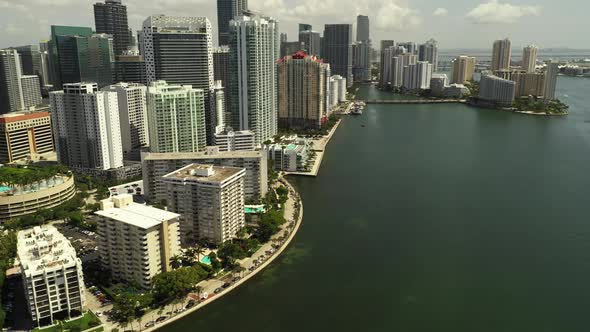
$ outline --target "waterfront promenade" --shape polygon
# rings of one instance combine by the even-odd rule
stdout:
[[[367,104],[443,104],[460,103],[464,103],[467,101],[464,99],[401,99],[397,100],[392,98],[391,100],[363,100]]]
[[[251,257],[238,261],[241,266],[245,268],[242,278],[238,281],[217,294],[214,293],[215,289],[220,288],[225,282],[229,275],[226,275],[220,279],[213,279],[204,281],[198,284],[202,290],[200,294],[190,293],[182,303],[169,305],[162,309],[150,311],[139,322],[135,322],[126,327],[124,330],[132,330],[150,332],[195,313],[196,311],[226,295],[246,282],[268,266],[285,251],[299,230],[303,216],[303,204],[299,195],[288,181],[281,177],[278,184],[286,186],[289,191],[288,199],[285,205],[285,219],[288,221],[281,227],[281,231],[274,235],[269,242],[265,244]],[[175,315],[173,314],[170,318],[149,328],[143,326],[150,321],[154,321],[159,317],[164,315],[169,316],[171,312],[178,308],[185,307],[188,301],[200,299],[202,301],[190,309]],[[122,331],[124,327],[105,322],[103,326],[107,332],[117,328]],[[280,243],[280,247],[270,255],[266,255],[266,251],[273,249],[273,243]],[[296,208],[298,210],[297,219],[294,221]],[[201,299],[205,293],[209,295],[206,299]]]

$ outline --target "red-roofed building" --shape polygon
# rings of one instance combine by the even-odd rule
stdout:
[[[278,80],[279,109],[278,122],[280,128],[288,129],[307,130],[316,130],[321,127],[322,119],[327,117],[329,112],[329,91],[330,65],[325,63],[317,57],[309,55],[302,51],[298,51],[293,54],[286,56],[279,60],[277,64]]]

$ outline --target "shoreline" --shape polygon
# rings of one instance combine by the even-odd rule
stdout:
[[[320,143],[317,148],[312,149],[317,153],[317,156],[313,167],[310,172],[282,172],[285,176],[289,175],[294,176],[300,176],[317,177],[323,160],[324,154],[326,153],[326,149],[331,139],[342,122],[342,118],[338,120],[338,121],[330,131],[327,136],[325,136],[320,139]]]
[[[299,194],[290,182],[284,178],[279,178],[279,182],[288,187],[290,193],[295,193],[289,198],[294,199],[293,204],[299,202],[299,215],[295,225],[286,241],[267,260],[250,273],[249,273],[238,281],[218,294],[211,294],[209,298],[191,308],[168,319],[150,328],[142,328],[140,325],[140,331],[148,332],[155,331],[161,328],[188,316],[198,311],[198,310],[230,293],[237,288],[262,271],[280,256],[285,251],[292,241],[297,233],[301,225],[303,217],[303,203]],[[142,321],[142,325],[149,321]],[[190,294],[186,298],[190,299]],[[183,307],[185,304],[183,301]]]

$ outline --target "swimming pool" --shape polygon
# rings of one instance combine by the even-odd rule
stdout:
[[[12,190],[12,188],[10,187],[4,186],[0,186],[0,193],[2,193]]]
[[[209,256],[205,256],[201,258],[200,262],[208,265],[211,265],[211,261]]]

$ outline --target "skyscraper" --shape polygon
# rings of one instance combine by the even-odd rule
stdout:
[[[105,170],[123,167],[123,157],[117,93],[113,92],[98,91],[97,83],[72,83],[63,85],[63,91],[57,91],[50,93],[50,100],[52,112],[52,122],[58,158],[60,162],[72,168]]]
[[[222,47],[215,48],[213,52],[214,72],[214,81],[217,82],[219,81],[224,89],[223,88],[224,102],[224,109],[226,114],[228,110],[228,106],[230,103],[228,89],[230,76],[229,69],[229,46],[220,46]],[[214,110],[213,103],[217,104],[212,98],[212,111]]]
[[[299,42],[303,42],[303,47],[307,54],[311,55],[320,56],[321,50],[321,40],[320,33],[315,31],[307,30],[299,32]]]
[[[128,24],[127,10],[126,6],[122,4],[122,0],[106,0],[105,3],[94,3],[94,12],[96,32],[107,34],[113,36],[113,49],[115,55],[121,55],[127,49],[130,44],[131,35]]]
[[[419,45],[418,50],[418,61],[426,61],[433,65],[432,66],[435,73],[438,69],[438,44],[436,40],[430,39],[425,43]]]
[[[557,78],[559,71],[559,66],[558,68],[559,63],[554,61],[547,61],[546,64],[546,68],[544,86],[544,100],[547,101],[552,100],[556,98],[556,92]]]
[[[390,47],[395,46],[395,41],[393,40],[381,40],[380,43],[380,47],[381,51],[385,50],[385,49]]]
[[[244,12],[248,10],[248,0],[217,0],[217,9],[218,31],[218,44],[221,46],[225,45],[229,45],[229,41],[230,21],[238,16],[242,16]]]
[[[366,40],[367,41],[358,41],[353,43],[353,76],[355,82],[361,82],[366,81],[371,79],[370,61],[371,49],[371,45],[370,41]]]
[[[123,154],[125,160],[129,160],[140,161],[140,156],[141,148],[149,146],[149,136],[147,116],[146,89],[145,85],[134,83],[124,83],[122,82],[117,84],[106,87],[103,91],[117,92],[118,99],[119,113]]]
[[[65,83],[90,82],[96,82],[99,88],[112,84],[112,62],[114,62],[113,45],[113,41],[111,36],[106,34],[93,34],[92,29],[84,27],[52,26],[52,37],[50,50],[54,81],[53,84],[54,88],[59,88]]]
[[[279,104],[278,119],[279,127],[289,129],[308,129],[315,130],[321,127],[322,120],[326,118],[328,113],[327,96],[329,90],[330,66],[322,62],[317,58],[306,54],[302,52],[297,53],[283,58],[277,63],[278,78]]]
[[[486,101],[492,102],[500,106],[511,106],[514,101],[516,84],[514,81],[503,79],[493,75],[489,74],[487,75],[482,75],[480,82],[479,98]]]
[[[389,80],[391,87],[396,88],[401,88],[404,84],[405,68],[409,66],[417,64],[417,55],[410,53],[403,53],[397,55],[392,58],[391,63],[390,77]],[[401,48],[397,49],[393,48],[394,54],[400,52],[405,49]]]
[[[28,45],[24,46],[14,47],[14,48],[19,54],[21,60],[22,72],[25,75],[36,75],[42,78],[41,57],[40,51],[38,45]]]
[[[451,78],[451,84],[463,84],[469,81],[473,80],[473,75],[475,71],[476,57],[462,56],[456,58],[452,61]]]
[[[346,78],[349,87],[353,85],[352,63],[352,25],[348,24],[327,24],[325,26],[323,43],[322,47],[323,51],[322,55],[325,61],[330,64],[332,73]]]
[[[24,109],[24,103],[22,85],[21,79],[22,75],[21,64],[19,55],[17,51],[12,49],[5,49],[0,51],[0,114],[3,114]]]
[[[147,90],[148,120],[150,151],[160,153],[185,152],[197,152],[204,151],[206,144],[206,132],[204,91],[188,85],[170,85],[163,81],[156,81],[151,83]]]
[[[299,41],[294,41],[290,42],[286,41],[288,42],[281,42],[280,47],[280,56],[281,58],[288,55],[293,54],[299,51],[305,50],[305,46],[303,42]]]
[[[157,80],[163,80],[172,85],[190,85],[196,89],[201,89],[204,94],[205,118],[208,128],[214,116],[210,111],[210,100],[209,96],[214,83],[213,49],[212,44],[211,24],[206,17],[177,17],[160,15],[150,17],[144,21],[141,35],[142,43],[142,52],[146,63],[148,84]],[[212,143],[214,133],[207,133],[207,142]]]
[[[528,73],[534,73],[536,68],[536,64],[538,51],[538,47],[534,46],[535,45],[531,45],[529,46],[528,46],[523,49],[522,68],[524,70]]]
[[[228,108],[231,113],[228,123],[236,130],[250,130],[256,133],[256,144],[260,144],[277,134],[277,118],[278,102],[276,76],[276,61],[279,56],[278,37],[279,31],[278,22],[272,18],[243,16],[237,18],[230,23],[230,81],[228,90],[230,102]]]
[[[21,78],[21,82],[23,98],[23,109],[27,110],[35,107],[42,104],[42,99],[40,86],[39,77],[35,75],[22,75]]]
[[[491,68],[492,71],[504,69],[509,69],[511,64],[511,42],[508,38],[501,40],[496,40],[493,45],[492,61]]]
[[[370,40],[370,25],[369,16],[359,15],[357,17],[357,24],[356,41],[366,41]]]

